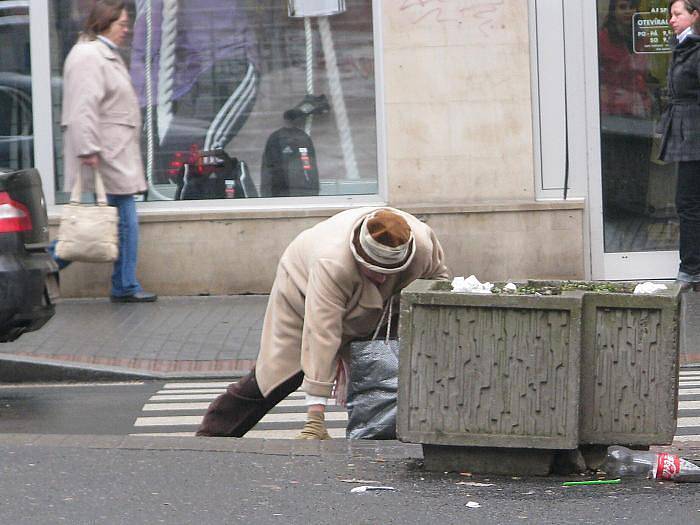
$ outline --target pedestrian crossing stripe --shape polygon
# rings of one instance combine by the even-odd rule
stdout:
[[[136,418],[135,427],[153,426],[200,425],[202,418],[201,414],[194,416],[149,416]],[[306,422],[306,409],[302,412],[298,413],[267,413],[260,421],[260,423]],[[347,421],[347,412],[325,412],[325,421]]]
[[[157,411],[180,410],[206,410],[210,403],[208,402],[200,402],[182,403],[171,402],[167,403],[148,403],[143,406],[142,411]],[[275,405],[278,407],[302,407],[306,408],[306,403],[304,399],[286,399]],[[329,400],[328,406],[335,406],[334,400]],[[698,407],[700,409],[700,403]]]
[[[144,436],[193,436],[210,402],[223,393],[232,381],[195,381],[165,383],[143,406],[142,411],[143,415],[134,421],[134,427],[143,430],[131,435]],[[262,428],[254,428],[245,435],[246,438],[289,439],[297,436],[306,417],[305,395],[300,390],[291,394],[258,422]],[[700,395],[700,370],[681,370],[679,382],[679,411],[700,410],[700,401],[691,397]],[[325,417],[328,424],[328,431],[332,438],[345,438],[345,426],[347,422],[347,414],[343,408],[334,406],[334,400],[329,400],[329,406]],[[687,412],[691,417],[678,417],[677,427],[681,433],[673,439],[677,441],[700,441],[700,417],[695,417],[694,412]],[[290,423],[299,427],[294,429],[289,429]],[[163,432],[157,432],[158,427],[163,427]],[[169,415],[152,415],[161,412]],[[170,415],[175,412],[180,414]]]
[[[135,420],[134,427],[141,431],[130,434],[137,436],[193,436],[202,420],[204,414],[210,403],[226,390],[233,380],[228,381],[202,381],[166,383],[148,399],[142,408],[142,415]],[[256,426],[243,437],[247,438],[290,439],[298,435],[306,419],[306,406],[304,391],[297,391],[292,393],[262,418]],[[325,417],[329,434],[334,438],[344,438],[348,419],[347,413],[343,407],[335,406],[335,399],[329,399]]]
[[[275,430],[274,437],[271,438],[269,430],[260,431],[252,430],[247,433],[243,438],[287,439],[293,439],[298,436],[300,429],[293,430],[285,429]],[[191,437],[195,434],[191,432],[174,432],[168,433],[146,432],[136,434],[132,433],[131,436],[148,437]],[[346,432],[344,428],[328,428],[327,430],[332,439],[345,438]]]
[[[223,390],[231,384],[235,380],[231,380],[227,381],[210,382],[174,383],[168,383],[163,386],[164,389],[179,389],[202,388],[220,388]]]
[[[700,427],[700,417],[679,417],[677,425],[678,428],[695,427]]]

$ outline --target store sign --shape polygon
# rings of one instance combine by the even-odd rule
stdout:
[[[656,8],[649,12],[641,12],[633,14],[633,48],[635,53],[669,53],[671,50],[669,41],[673,34],[671,29],[668,24],[667,12],[667,8]]]

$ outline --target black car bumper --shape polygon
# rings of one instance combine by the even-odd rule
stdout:
[[[14,340],[24,333],[39,329],[55,314],[54,302],[58,295],[58,267],[46,250],[41,249],[36,251],[23,250],[19,253],[0,253],[0,343]]]

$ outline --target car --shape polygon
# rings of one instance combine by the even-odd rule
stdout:
[[[43,326],[55,313],[55,302],[59,294],[58,267],[48,251],[49,241],[48,220],[45,201],[39,172],[33,168],[14,171],[0,170],[0,342],[14,341],[24,333],[36,330]]]

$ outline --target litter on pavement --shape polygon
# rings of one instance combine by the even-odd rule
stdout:
[[[379,481],[371,480],[365,480],[353,478],[351,479],[342,479],[340,480],[341,482],[350,483],[374,484],[379,483]]]
[[[573,481],[565,482],[564,481],[563,486],[568,486],[591,485],[598,485],[621,484],[621,479],[617,479],[592,480],[577,481]]]
[[[369,486],[366,485],[357,487],[351,489],[350,493],[363,493],[369,491],[394,491],[398,489],[390,486]]]

